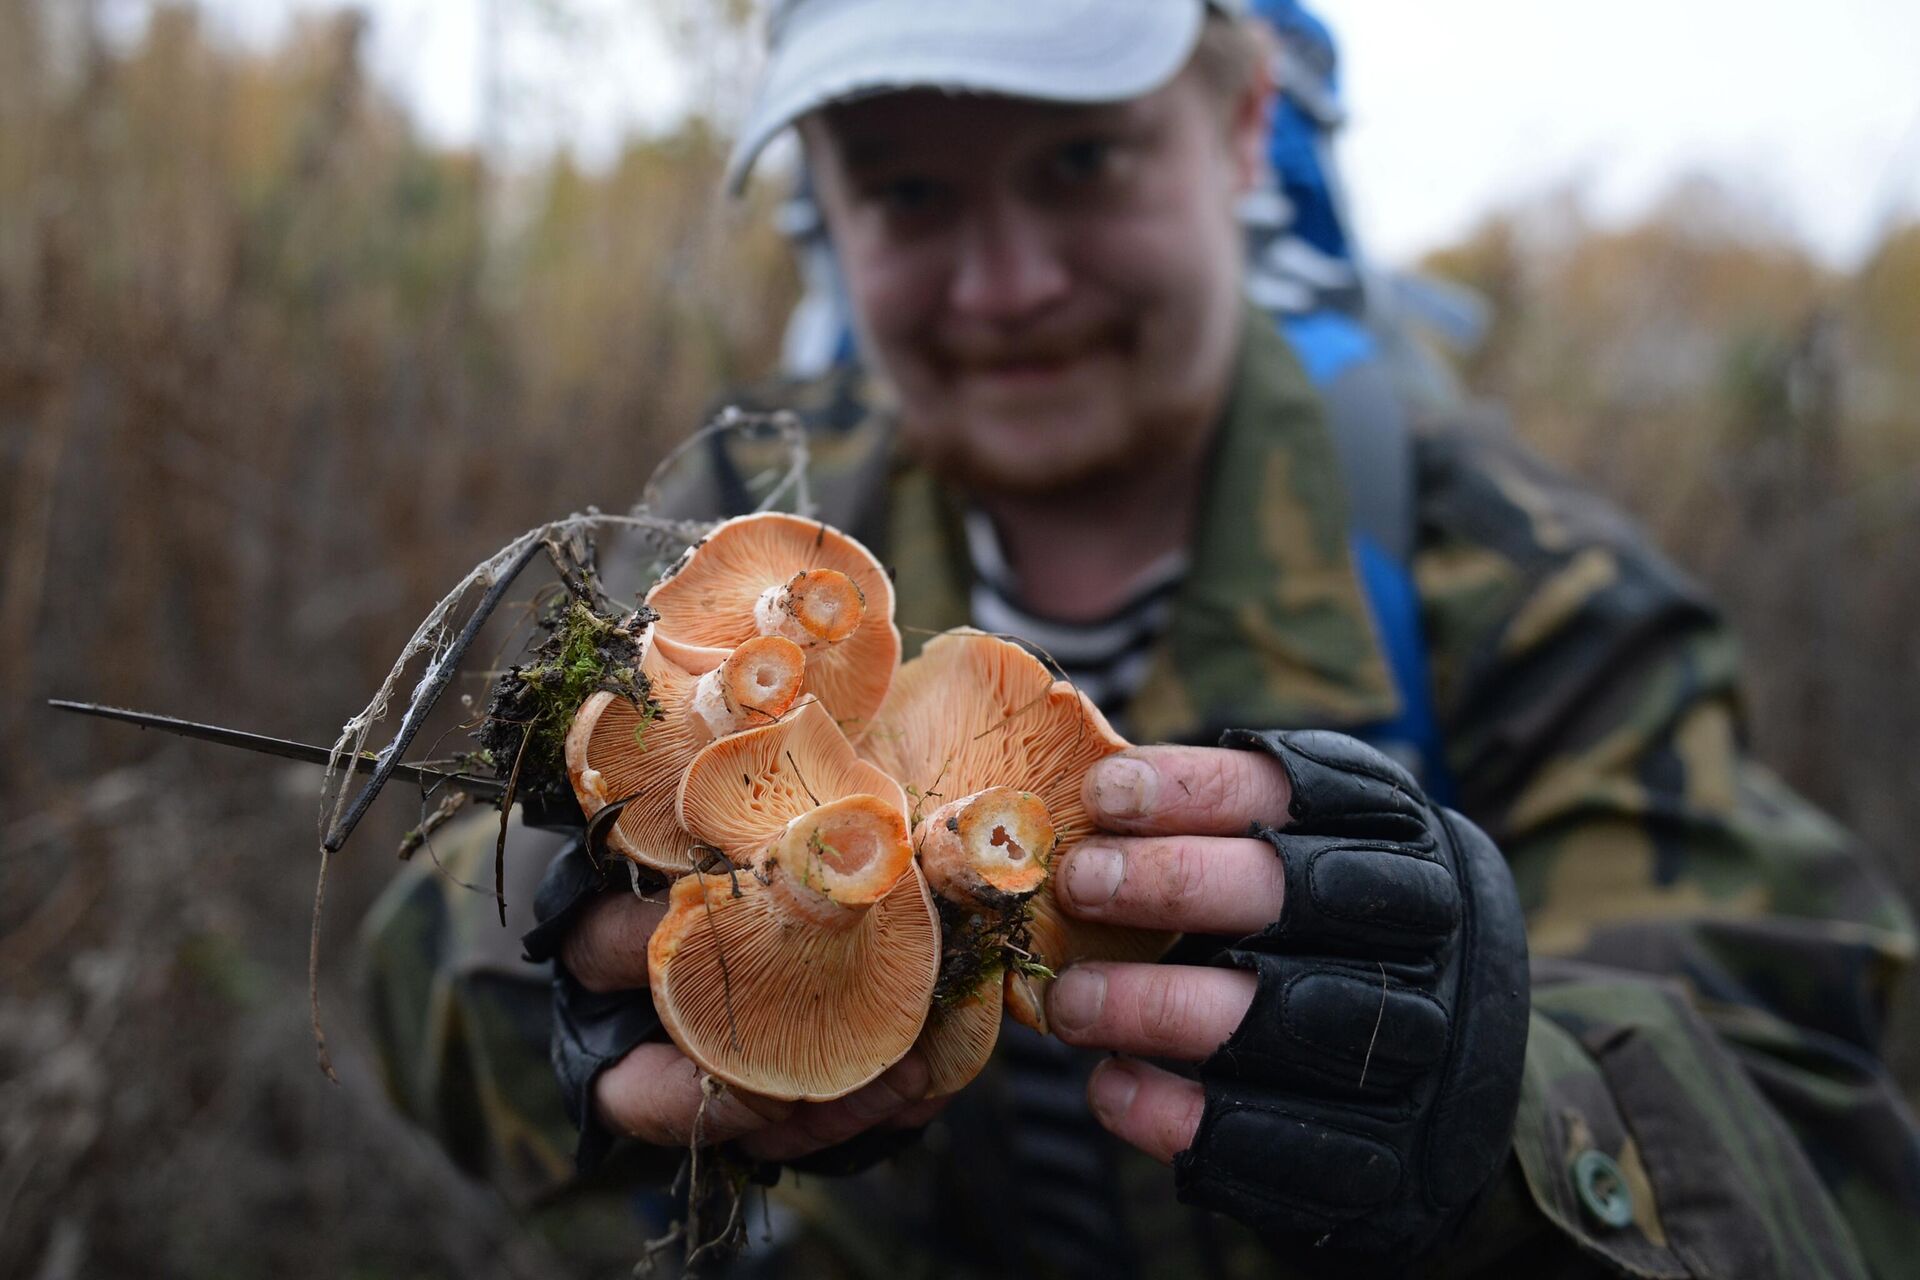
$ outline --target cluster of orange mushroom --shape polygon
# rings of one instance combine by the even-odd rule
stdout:
[[[785,1100],[832,1100],[867,1084],[918,1045],[928,1063],[935,1096],[959,1090],[983,1068],[996,1040],[1002,1012],[1043,1031],[1046,976],[1081,958],[1157,958],[1172,936],[1071,921],[1052,904],[1049,875],[1056,854],[1093,831],[1079,794],[1088,765],[1127,746],[1088,700],[1014,643],[966,629],[936,637],[903,666],[888,574],[860,543],[818,522],[770,512],[725,522],[689,552],[646,596],[640,662],[646,704],[598,692],[579,709],[566,742],[567,771],[586,815],[621,804],[605,835],[606,847],[672,880],[669,910],[648,944],[649,981],[657,1011],[673,1042],[706,1072],[738,1089]],[[964,962],[962,939],[987,939],[1004,951]]]

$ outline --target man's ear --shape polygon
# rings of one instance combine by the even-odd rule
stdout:
[[[1238,192],[1243,194],[1264,186],[1269,166],[1268,145],[1270,114],[1274,97],[1278,90],[1275,72],[1277,64],[1275,38],[1262,22],[1247,22],[1248,33],[1257,45],[1258,52],[1245,85],[1230,107],[1227,123],[1229,148],[1234,165]]]

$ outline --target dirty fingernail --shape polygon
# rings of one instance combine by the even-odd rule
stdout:
[[[1110,1128],[1124,1117],[1138,1090],[1139,1080],[1130,1068],[1116,1060],[1110,1060],[1097,1067],[1090,1079],[1088,1088],[1089,1104],[1100,1120]]]
[[[1124,857],[1118,850],[1100,846],[1083,846],[1074,850],[1069,856],[1064,883],[1068,896],[1075,905],[1094,908],[1112,901],[1124,877]]]
[[[866,1086],[847,1096],[845,1104],[848,1112],[857,1120],[868,1123],[875,1122],[899,1111],[905,1104],[905,1099],[882,1079]]]
[[[924,1057],[917,1051],[913,1051],[903,1058],[880,1077],[879,1083],[885,1084],[902,1100],[910,1102],[924,1099],[931,1084],[930,1069]]]
[[[1051,1020],[1058,1028],[1070,1031],[1081,1031],[1096,1025],[1103,1010],[1107,984],[1104,974],[1094,969],[1076,967],[1066,971],[1053,984],[1048,997],[1048,1010]]]
[[[1094,766],[1092,782],[1093,799],[1102,812],[1114,817],[1136,817],[1148,812],[1157,784],[1157,773],[1145,761],[1118,755],[1107,759]]]

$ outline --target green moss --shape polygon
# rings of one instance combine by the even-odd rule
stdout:
[[[984,915],[935,895],[935,901],[942,923],[942,958],[932,1000],[936,1008],[946,1008],[978,992],[985,982],[997,980],[1008,969],[1033,976],[1053,978],[1053,971],[1033,959],[1030,952],[1031,899],[1010,900],[1001,910]]]
[[[569,596],[544,612],[538,624],[546,633],[525,662],[510,669],[496,681],[485,720],[475,737],[499,778],[517,778],[515,791],[529,806],[564,807],[573,803],[564,756],[565,739],[580,708],[594,693],[609,692],[624,698],[642,711],[635,741],[644,745],[644,733],[660,713],[640,668],[639,632],[647,619],[623,620],[598,613],[584,601]]]
[[[556,622],[548,642],[536,652],[536,661],[518,670],[518,677],[527,690],[534,713],[532,724],[536,748],[560,750],[579,707],[596,692],[611,691],[641,706],[648,695],[639,667],[639,645],[616,621],[601,616],[576,599]]]

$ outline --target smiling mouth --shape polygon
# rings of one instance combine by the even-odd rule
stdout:
[[[994,378],[1042,378],[1062,372],[1083,359],[1089,351],[1078,351],[1067,353],[1053,353],[980,362],[969,367],[967,372]]]
[[[960,375],[998,381],[1041,381],[1058,376],[1111,349],[1113,344],[1099,337],[1085,340],[982,355],[963,355],[952,362],[953,371]]]

